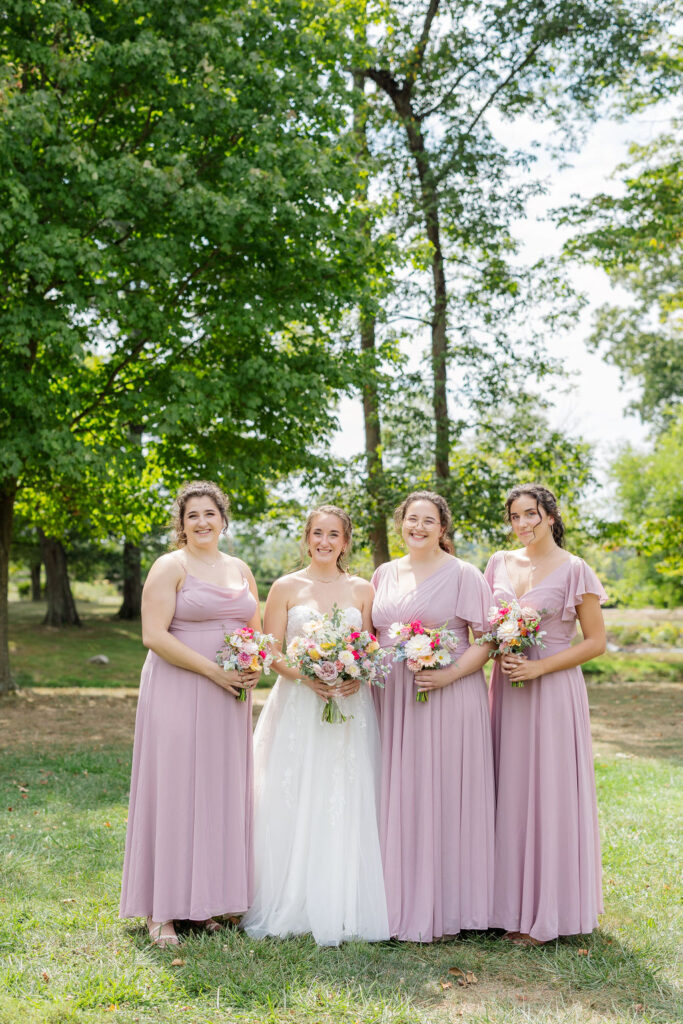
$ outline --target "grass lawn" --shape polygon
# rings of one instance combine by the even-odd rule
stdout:
[[[584,1024],[635,1022],[670,1024],[683,1018],[683,1006],[676,990],[680,855],[679,826],[683,813],[681,762],[676,759],[674,713],[681,686],[667,678],[627,682],[617,677],[589,679],[602,836],[606,912],[596,933],[525,951],[487,935],[472,934],[433,946],[349,943],[338,949],[320,949],[309,938],[256,942],[234,931],[211,937],[189,933],[180,952],[151,949],[141,922],[121,922],[117,917],[130,765],[134,696],[73,694],[62,690],[3,698],[0,710],[0,1024],[119,1022],[123,1024],[223,1024],[234,1021],[273,1024],[411,1024],[462,1021],[485,1024]],[[94,605],[83,630],[43,631],[23,611],[14,617],[15,663],[44,686],[135,686],[143,656],[138,627],[111,621]],[[88,666],[83,679],[83,663],[90,651],[111,656],[109,667]],[[674,651],[663,662],[677,664]]]

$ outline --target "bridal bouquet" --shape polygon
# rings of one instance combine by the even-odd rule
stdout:
[[[250,627],[246,626],[225,635],[225,642],[216,655],[216,661],[227,671],[235,670],[242,671],[268,671],[273,660],[272,646],[275,642],[275,638],[269,634],[264,634]],[[245,701],[247,697],[247,692],[245,688],[241,688],[236,700]]]
[[[362,682],[382,686],[383,653],[375,636],[369,631],[352,629],[346,621],[342,611],[335,605],[330,615],[324,614],[319,618],[303,625],[304,634],[293,638],[287,649],[287,661],[289,665],[310,678],[318,678],[331,687],[343,680],[358,679]],[[330,723],[342,723],[347,720],[335,700],[330,696],[323,707],[322,721]]]
[[[393,623],[389,630],[389,636],[395,643],[394,661],[406,661],[409,670],[416,673],[424,669],[444,667],[453,661],[453,653],[458,645],[459,639],[454,631],[444,628],[428,628],[423,626],[419,619],[408,623]],[[428,693],[417,691],[416,702],[428,702]]]
[[[542,616],[546,613],[546,609],[539,611],[529,606],[521,606],[517,600],[507,602],[502,602],[500,607],[492,607],[489,611],[489,631],[476,640],[477,644],[493,643],[497,646],[493,652],[492,657],[501,656],[510,653],[517,654],[533,645],[544,649],[545,645],[541,638],[547,633],[540,629]],[[524,681],[511,682],[512,687],[524,687]]]

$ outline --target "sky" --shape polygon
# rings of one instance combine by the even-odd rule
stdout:
[[[615,368],[606,364],[599,354],[588,351],[584,341],[590,333],[595,309],[605,302],[617,303],[627,299],[626,293],[611,288],[606,275],[596,268],[578,267],[571,271],[572,284],[589,299],[576,329],[548,339],[548,352],[562,361],[567,369],[575,373],[569,394],[558,395],[551,418],[551,424],[575,436],[579,435],[594,444],[598,474],[602,475],[609,459],[621,443],[645,444],[647,431],[636,417],[626,413],[627,403],[638,393],[633,384],[624,387]],[[543,255],[557,254],[567,235],[543,217],[547,210],[567,204],[575,194],[586,199],[599,192],[618,193],[620,182],[610,178],[616,166],[627,158],[629,143],[646,143],[668,128],[672,113],[670,109],[654,108],[620,123],[602,119],[594,125],[580,151],[572,156],[570,167],[560,169],[542,154],[537,161],[537,172],[547,180],[548,194],[529,203],[528,218],[515,224],[515,230],[523,245],[521,259],[531,261]],[[364,445],[362,413],[359,400],[344,399],[339,408],[339,427],[334,444],[335,453],[345,457],[360,452]],[[539,136],[539,126],[523,120],[497,126],[496,133],[511,145],[521,146]]]

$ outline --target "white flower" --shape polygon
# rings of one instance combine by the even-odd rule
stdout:
[[[342,650],[338,656],[338,660],[342,662],[346,669],[355,664],[355,659],[352,651],[346,650]]]
[[[518,637],[520,634],[517,621],[509,619],[501,623],[500,623],[497,630],[497,634],[499,641],[506,641]]]
[[[315,632],[323,627],[323,623],[322,620],[314,620],[303,624],[303,632],[308,635],[311,635]]]
[[[412,637],[405,643],[405,651],[408,657],[412,659],[421,659],[430,655],[432,652],[430,637],[426,634],[419,634]]]
[[[399,622],[395,622],[389,627],[388,634],[390,639],[395,640],[404,638],[406,634],[406,629],[405,625]]]
[[[436,652],[435,657],[436,664],[443,666],[450,664],[451,660],[451,656],[448,650],[443,649],[440,651]]]

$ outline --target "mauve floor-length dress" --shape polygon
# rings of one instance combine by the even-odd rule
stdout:
[[[549,673],[516,688],[495,664],[490,692],[497,796],[493,926],[528,934],[541,941],[594,930],[602,909],[600,846],[588,703],[584,679],[580,667]],[[572,556],[518,600],[542,613],[545,649],[533,647],[525,652],[531,660],[552,655],[568,648],[576,630],[576,609],[586,593],[597,595],[602,603],[607,596],[595,573],[578,556]],[[515,597],[502,550],[492,555],[485,573],[498,603]]]
[[[253,882],[252,831],[253,827],[252,708],[251,693],[243,703],[205,677],[172,665],[150,650],[143,668],[137,712],[120,912],[121,917],[151,916],[155,921],[179,919],[204,920],[214,915],[240,913],[249,907]],[[213,660],[227,631],[246,625],[257,607],[246,580],[241,588],[225,588],[187,574],[176,598],[176,610],[168,631],[189,647]]]
[[[379,716],[381,747],[381,785],[380,832],[391,935],[403,940],[428,942],[443,935],[457,934],[461,929],[487,929],[493,900],[494,788],[491,734],[485,678],[482,669],[430,694],[427,703],[416,702],[415,676],[402,661],[391,666],[384,689],[374,691]],[[409,593],[399,594],[396,562],[382,564],[372,578],[376,591],[372,617],[381,645],[386,648],[393,646],[387,632],[392,623],[419,620],[427,627],[447,626],[459,635],[458,658],[469,648],[469,625],[477,632],[484,632],[493,596],[477,568],[453,557]]]

